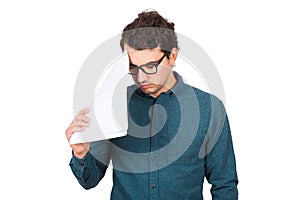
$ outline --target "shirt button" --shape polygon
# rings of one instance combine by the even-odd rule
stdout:
[[[80,162],[80,164],[79,162],[80,166],[84,166],[85,165],[84,162]]]
[[[156,159],[155,158],[153,155],[151,158],[152,161]]]
[[[153,189],[157,188],[156,187],[156,184],[152,184],[151,187]]]

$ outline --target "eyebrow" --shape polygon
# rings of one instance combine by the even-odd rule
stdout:
[[[147,65],[150,64],[155,64],[159,62],[159,60],[155,61],[151,61],[147,63],[140,65],[141,66]],[[129,62],[130,66],[138,67],[139,66],[134,64],[130,62]]]

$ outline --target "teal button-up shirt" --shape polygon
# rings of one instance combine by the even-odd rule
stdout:
[[[212,185],[211,192],[213,200],[233,200],[238,199],[236,164],[228,119],[222,102],[214,96],[184,83],[180,75],[174,72],[177,82],[174,88],[167,92],[163,93],[155,99],[133,86],[128,87],[128,134],[123,137],[93,142],[89,152],[82,160],[73,156],[70,162],[70,166],[79,183],[86,189],[95,187],[104,176],[110,161],[112,161],[113,169],[113,186],[110,199],[117,200],[154,200],[158,199],[167,200],[199,200],[203,199],[202,193],[204,177]]]

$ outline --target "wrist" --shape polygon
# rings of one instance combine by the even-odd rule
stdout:
[[[85,150],[81,152],[77,152],[73,151],[73,155],[77,158],[82,159],[87,155],[88,151],[89,150]]]

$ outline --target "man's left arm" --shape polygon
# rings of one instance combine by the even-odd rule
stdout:
[[[211,130],[221,132],[217,136],[219,137],[211,137],[209,138],[215,140],[214,145],[210,152],[209,152],[205,158],[206,164],[206,171],[205,171],[208,182],[212,185],[211,189],[212,199],[215,200],[238,200],[238,191],[237,187],[238,181],[236,169],[236,164],[231,133],[227,115],[224,107],[220,101],[214,113],[213,113]]]

